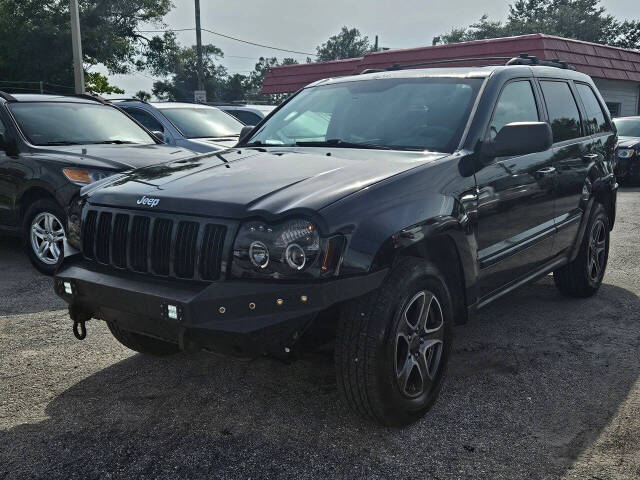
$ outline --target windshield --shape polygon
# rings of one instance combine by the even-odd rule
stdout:
[[[439,78],[395,78],[353,81],[309,88],[301,92],[283,107],[249,140],[249,144],[289,146],[301,145],[318,146],[326,145],[349,148],[376,148],[452,152],[457,148],[478,91],[483,79]]]
[[[53,145],[95,144],[100,143],[155,144],[154,139],[122,112],[113,107],[97,104],[47,102],[10,103],[9,107],[23,133],[32,144],[40,146]]]
[[[241,130],[244,125],[230,115],[216,108],[166,108],[162,109],[162,113],[176,126],[186,138],[198,138],[217,137],[238,136]]]
[[[615,123],[619,136],[640,137],[640,118],[630,118],[628,119],[614,119],[613,122]]]

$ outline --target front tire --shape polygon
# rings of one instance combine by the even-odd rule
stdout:
[[[395,266],[384,283],[378,290],[347,303],[342,310],[339,322],[335,354],[337,379],[339,387],[350,408],[364,417],[388,426],[403,426],[417,421],[432,407],[440,392],[452,343],[452,301],[443,276],[433,265],[421,259],[404,258]]]
[[[57,203],[49,199],[42,199],[31,204],[27,210],[24,217],[23,234],[25,250],[32,264],[37,270],[46,275],[53,275],[61,263],[64,257],[63,243],[66,233],[65,225],[66,221],[65,213]]]
[[[107,322],[108,327],[112,334],[119,343],[130,349],[140,353],[155,356],[165,356],[175,354],[179,352],[179,347],[175,344],[125,330],[121,329],[115,322]]]
[[[580,298],[590,297],[598,291],[604,276],[608,260],[610,235],[609,218],[606,210],[602,204],[596,202],[587,226],[579,252],[575,260],[553,272],[554,281],[559,291],[565,295]]]

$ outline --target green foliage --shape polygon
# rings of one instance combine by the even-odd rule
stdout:
[[[146,102],[150,101],[152,97],[152,95],[145,91],[141,90],[137,92],[136,93],[133,97]]]
[[[205,88],[207,92],[207,100],[213,102],[218,101],[231,102],[236,101],[259,102],[278,102],[282,96],[261,95],[260,90],[266,73],[272,66],[294,64],[298,62],[292,58],[284,58],[281,64],[276,57],[260,57],[253,70],[249,75],[235,74],[229,75],[226,69],[216,62],[223,57],[223,52],[213,45],[203,45],[203,68]],[[147,65],[155,75],[168,77],[167,79],[155,82],[153,88],[153,94],[162,100],[179,101],[193,101],[193,93],[197,88],[197,62],[196,47],[182,47],[176,42],[175,35],[167,33],[158,45],[152,45]]]
[[[153,92],[159,99],[174,101],[182,100],[187,101],[193,101],[193,92],[198,89],[197,60],[196,46],[184,47],[178,45],[173,34],[165,34],[162,47],[157,51],[152,52],[148,57],[148,66],[155,75],[164,76],[170,75],[169,79],[155,82],[153,86]],[[219,100],[222,96],[222,92],[227,78],[227,69],[215,61],[223,57],[223,52],[217,47],[210,44],[202,45],[204,85],[209,101]]]
[[[110,85],[107,77],[97,72],[85,72],[85,87],[88,92],[96,94],[124,94],[125,91],[116,86]]]
[[[354,28],[350,29],[344,25],[339,33],[330,37],[326,42],[316,48],[317,54],[317,61],[326,61],[335,60],[358,57],[362,56],[366,53],[372,51],[372,46],[367,36],[362,36],[358,29]]]
[[[73,73],[69,5],[69,0],[0,0],[0,71],[4,79],[28,81],[42,80],[65,85],[73,85]],[[144,66],[150,40],[136,31],[141,23],[161,24],[163,16],[172,8],[171,0],[79,0],[85,70],[99,63],[106,65],[110,73],[125,73]]]
[[[504,37],[535,33],[542,33],[592,42],[631,48],[640,48],[640,21],[621,21],[606,12],[605,8],[600,5],[600,0],[516,0],[509,8],[509,14],[505,22],[489,20],[488,16],[484,15],[475,23],[465,28],[454,28],[448,33],[433,38],[433,45],[490,38]]]

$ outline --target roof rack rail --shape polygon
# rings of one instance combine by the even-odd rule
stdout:
[[[0,98],[1,98],[8,102],[17,102],[17,100],[11,95],[2,91],[0,91]]]
[[[509,60],[513,57],[477,57],[473,58],[464,58],[456,59],[438,60],[405,65],[395,64],[384,69],[368,69],[363,71],[362,73],[371,73],[376,72],[400,70],[432,65],[451,64],[468,62],[483,61],[485,62],[490,61],[494,62],[499,61],[504,62]]]
[[[570,70],[577,70],[574,66],[565,61],[562,61],[558,59],[546,60],[541,60],[535,56],[531,56],[525,53],[513,58],[506,63],[506,65],[518,65],[541,66],[546,66]]]
[[[536,57],[524,53],[516,57],[480,57],[438,60],[405,65],[395,64],[389,67],[382,69],[365,69],[360,74],[374,73],[388,71],[408,69],[433,65],[441,65],[474,62],[500,62],[505,65],[527,65],[532,66],[536,65],[553,67],[572,70],[576,70],[575,67],[563,61],[557,59],[549,60],[540,60]]]
[[[109,102],[118,101],[135,101],[143,103],[150,103],[145,100],[139,99],[141,98],[129,97],[124,97],[120,98],[110,98],[105,100]]]
[[[87,93],[83,93],[79,94],[75,94],[67,95],[68,96],[79,98],[83,98],[88,100],[92,100],[103,104],[107,103],[107,100],[100,96],[95,94]]]

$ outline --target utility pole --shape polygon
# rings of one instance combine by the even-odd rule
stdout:
[[[78,0],[70,0],[71,29],[72,35],[73,58],[74,68],[75,90],[76,94],[81,94],[85,93],[85,84],[84,80],[82,47],[81,42]]]
[[[202,91],[205,90],[204,85],[203,63],[202,54],[201,24],[200,17],[200,0],[195,0],[195,18],[196,22],[197,60],[198,90]]]
[[[376,35],[375,38],[374,48],[373,51],[376,52],[378,51],[378,35]]]

